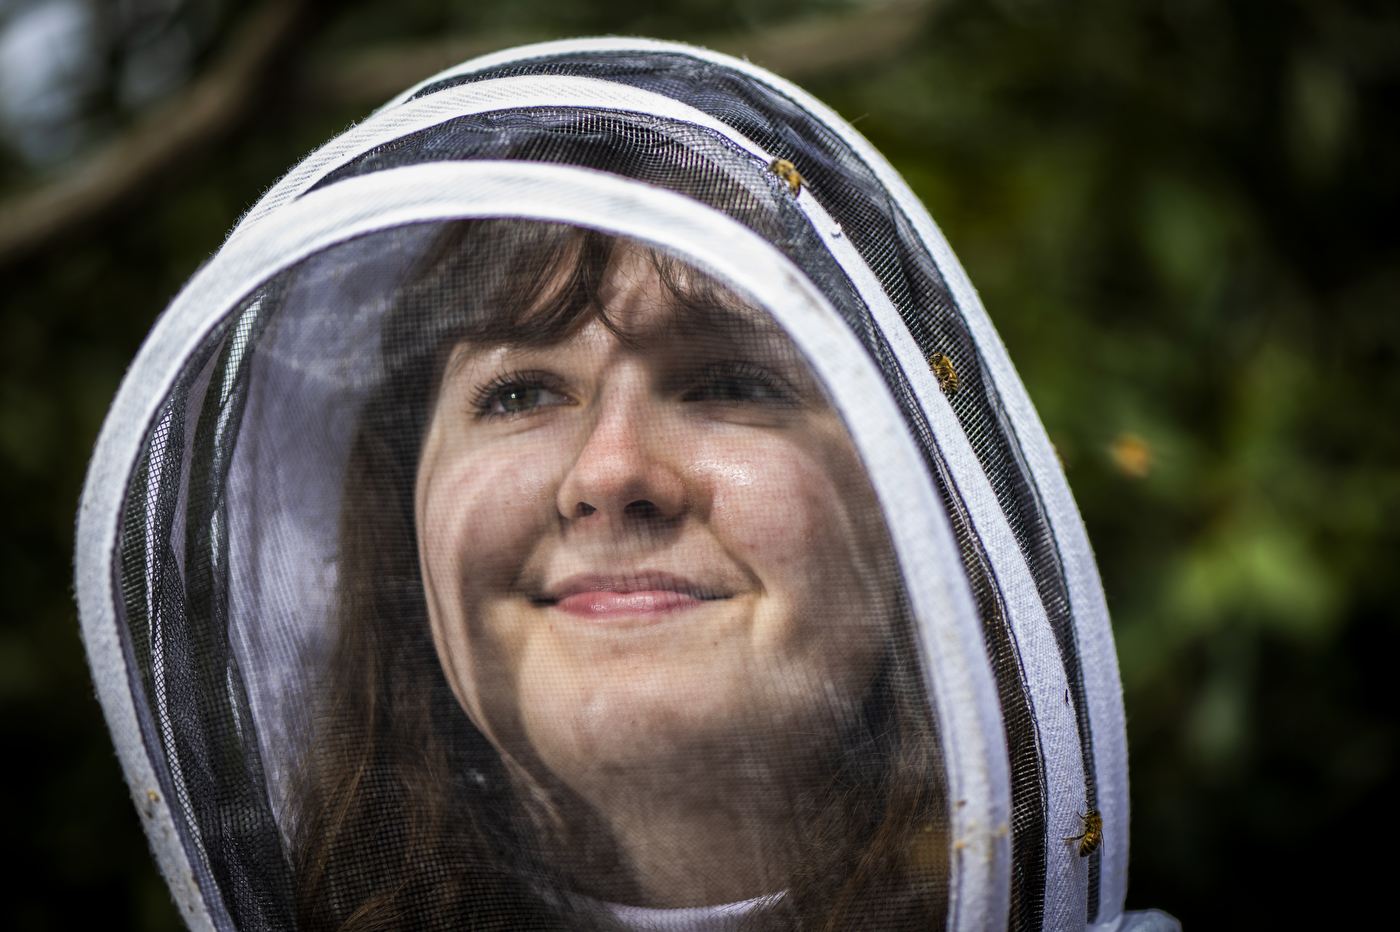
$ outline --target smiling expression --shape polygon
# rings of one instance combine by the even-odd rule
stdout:
[[[609,325],[592,315],[556,344],[540,347],[458,344],[449,355],[423,445],[414,493],[420,558],[435,643],[447,678],[463,708],[515,768],[544,784],[555,779],[598,806],[637,780],[713,778],[721,772],[778,773],[811,765],[851,722],[889,644],[895,576],[880,511],[846,429],[790,340],[765,316],[732,299],[723,306],[683,306],[644,251],[624,247],[610,270],[601,302]]]

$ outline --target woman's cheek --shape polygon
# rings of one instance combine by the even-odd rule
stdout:
[[[440,536],[450,542],[461,568],[460,584],[480,597],[504,594],[516,580],[533,547],[553,524],[555,509],[552,491],[562,471],[557,462],[559,456],[529,447],[494,453],[489,449],[470,451],[453,458],[450,469],[436,489],[435,499],[427,504],[436,511],[427,521],[441,529]]]
[[[424,486],[419,519],[423,539],[425,580],[443,648],[450,654],[442,659],[459,681],[454,689],[476,717],[488,695],[513,692],[509,683],[495,681],[502,676],[510,679],[525,643],[512,602],[522,567],[554,523],[551,475],[559,473],[556,459],[540,448],[521,445],[506,453],[486,447],[447,446],[440,448],[419,477]],[[479,670],[491,668],[493,683],[480,682]]]
[[[818,462],[794,446],[756,448],[741,460],[713,464],[710,473],[712,485],[710,523],[719,539],[754,570],[768,588],[778,581],[766,577],[778,570],[806,562],[815,550],[824,550],[822,538],[829,532],[832,513],[843,511],[842,503],[832,499],[836,491]]]
[[[749,567],[762,583],[765,606],[758,618],[757,644],[805,670],[792,682],[833,682],[861,691],[888,637],[887,606],[873,589],[881,588],[879,581],[865,575],[877,567],[880,542],[867,532],[868,519],[857,512],[868,511],[873,502],[858,461],[843,434],[818,434],[819,443],[754,445],[743,460],[734,459],[723,469],[714,469],[712,527],[725,546]]]

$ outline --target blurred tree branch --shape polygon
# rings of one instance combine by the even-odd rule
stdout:
[[[795,24],[783,29],[766,30],[743,36],[716,37],[706,45],[717,51],[747,59],[784,77],[795,80],[848,67],[871,64],[906,48],[920,35],[920,27],[948,0],[897,0],[852,15],[825,18]]]
[[[793,80],[846,67],[867,64],[901,50],[918,36],[921,25],[947,0],[895,0],[856,12],[804,20],[750,33],[698,37],[697,43],[717,51],[747,59]],[[497,34],[484,36],[457,36],[355,52],[322,64],[307,73],[301,91],[309,104],[377,105],[438,72],[475,56],[536,40],[537,36]]]
[[[4,268],[133,203],[139,195],[179,166],[182,159],[231,135],[253,117],[271,78],[314,31],[322,5],[315,0],[272,0],[247,18],[208,72],[69,173],[0,203],[0,268]],[[946,0],[896,0],[856,13],[802,21],[746,34],[718,36],[702,42],[715,50],[743,57],[792,79],[868,63],[897,52],[918,36],[920,26]],[[526,41],[526,36],[500,35],[457,37],[364,50],[306,68],[283,98],[303,106],[376,105],[438,71],[476,55]]]
[[[315,0],[272,0],[252,13],[235,31],[223,52],[204,75],[67,174],[0,204],[0,267],[8,266],[128,203],[178,165],[180,160],[235,131],[254,109],[252,105],[264,90],[268,78],[313,29],[319,5]]]

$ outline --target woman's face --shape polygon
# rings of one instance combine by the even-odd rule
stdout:
[[[450,355],[423,446],[416,487],[418,540],[429,613],[439,657],[454,692],[475,723],[516,767],[557,780],[600,807],[639,781],[702,779],[718,788],[734,773],[781,782],[820,759],[856,714],[889,642],[895,582],[879,509],[847,432],[791,343],[768,318],[739,306],[705,312],[681,310],[644,253],[624,248],[603,291],[606,314],[622,338],[593,318],[556,344],[535,347],[461,344]]]

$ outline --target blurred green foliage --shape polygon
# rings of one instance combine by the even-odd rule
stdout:
[[[1195,929],[1335,922],[1341,891],[1366,898],[1389,873],[1380,841],[1394,825],[1398,712],[1391,671],[1400,641],[1400,139],[1400,6],[1363,0],[948,0],[910,49],[873,66],[805,82],[873,139],[925,200],[979,288],[1060,452],[1095,544],[1114,617],[1129,717],[1134,813],[1130,908],[1165,907]],[[120,215],[0,275],[0,487],[6,524],[0,580],[8,599],[0,633],[0,707],[10,850],[0,924],[15,929],[178,927],[122,785],[82,658],[70,585],[73,515],[90,445],[125,366],[161,308],[262,190],[304,153],[364,113],[310,110],[283,103]],[[842,4],[527,0],[492,6],[449,0],[367,0],[338,9],[307,55],[449,32],[505,31],[534,36],[619,32],[682,38],[756,28]],[[10,158],[4,172],[12,189],[34,181]]]

